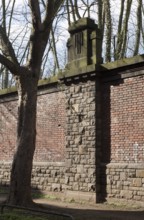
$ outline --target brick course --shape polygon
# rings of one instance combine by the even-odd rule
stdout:
[[[103,112],[102,123],[103,129],[102,142],[102,151],[107,153],[103,153],[102,162],[126,162],[131,163],[133,162],[138,163],[142,163],[144,160],[144,116],[143,118],[144,112],[144,76],[136,76],[138,77],[133,77],[115,81],[105,82],[103,85],[102,100]]]
[[[43,91],[38,95],[37,114],[37,134],[36,149],[34,159],[34,161],[41,162],[50,162],[55,161],[57,162],[64,161],[65,155],[65,97],[63,91],[55,91],[49,94],[49,89]],[[12,160],[16,145],[16,138],[17,104],[17,98],[16,96],[11,99],[8,97],[1,98],[0,107],[0,161],[10,161]]]

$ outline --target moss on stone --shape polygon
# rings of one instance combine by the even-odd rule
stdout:
[[[60,78],[64,77],[64,73],[63,72],[59,72],[59,73],[55,75],[48,78],[43,79],[39,80],[38,85],[38,86],[47,85],[53,83],[57,83]],[[16,86],[14,86],[9,88],[3,89],[1,89],[0,92],[0,97],[1,95],[5,95],[7,94],[17,92],[17,90]]]
[[[106,70],[110,70],[122,67],[136,64],[144,62],[144,55],[139,55],[129,58],[124,58],[113,62],[109,62],[104,64],[101,64],[101,68]]]
[[[38,86],[47,85],[52,83],[56,83],[60,80],[58,79],[70,77],[77,75],[81,75],[86,73],[95,72],[99,70],[109,70],[116,69],[121,67],[128,66],[144,62],[144,54],[142,55],[138,55],[131,58],[126,58],[112,62],[104,63],[106,64],[96,65],[97,64],[86,65],[82,67],[78,68],[70,67],[72,66],[67,65],[67,69],[63,72],[60,72],[57,74],[48,78],[39,80]],[[17,90],[16,86],[4,89],[1,89],[0,92],[0,96],[3,95],[10,94],[8,93],[13,93],[17,91]]]
[[[1,89],[0,91],[0,95],[3,95],[16,92],[17,90],[17,89],[14,85],[14,87],[7,88],[5,89]]]

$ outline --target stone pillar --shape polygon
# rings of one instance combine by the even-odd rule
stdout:
[[[100,117],[100,81],[97,72],[97,67],[102,62],[100,46],[101,44],[101,40],[99,31],[94,21],[88,18],[84,18],[75,23],[69,28],[70,38],[68,41],[68,63],[66,67],[65,77],[63,78],[66,88],[65,87],[67,120],[66,139],[66,160],[65,181],[66,189],[70,191],[76,192],[76,195],[88,194],[94,201],[98,201],[99,187],[99,175],[100,153],[101,139],[100,126],[101,122]]]
[[[100,114],[99,97],[100,99],[99,90],[99,81],[97,80],[88,78],[83,80],[79,79],[78,78],[76,82],[72,77],[70,82],[65,79],[66,87],[66,97],[67,119],[66,144],[66,163],[65,178],[66,190],[77,191],[77,195],[80,192],[89,192],[89,196],[93,196],[93,200],[96,201],[98,200],[97,195],[99,191],[99,167],[100,159],[99,161],[100,151],[100,117],[99,119]]]
[[[101,36],[100,31],[97,26],[92,19],[88,18],[82,18],[71,25],[69,29],[70,37],[68,40],[67,44],[68,50],[68,60],[67,69],[76,68],[81,68],[87,66],[87,65],[96,64],[96,65],[102,63],[101,52],[102,40]]]

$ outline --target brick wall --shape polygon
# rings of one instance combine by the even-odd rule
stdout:
[[[54,85],[50,85],[40,88],[38,96],[37,131],[37,146],[34,161],[32,180],[33,187],[45,190],[56,191],[67,190],[84,193],[89,192],[95,195],[96,200],[100,198],[105,199],[132,199],[137,201],[144,200],[143,188],[144,184],[144,128],[144,70],[133,70],[133,73],[129,71],[124,72],[120,71],[113,74],[107,73],[100,78],[94,74],[81,75],[64,79],[65,87],[63,90]],[[0,98],[0,122],[1,126],[0,139],[0,162],[0,184],[8,185],[9,177],[10,163],[15,146],[17,100],[14,94],[11,98],[9,95]]]
[[[101,176],[101,191],[100,196],[102,199],[113,200],[117,202],[120,199],[130,200],[137,201],[144,201],[144,193],[143,189],[144,185],[144,116],[144,73],[142,69],[138,71],[129,72],[127,73],[121,72],[119,77],[115,78],[111,76],[103,79],[102,90],[102,153]]]
[[[42,94],[38,96],[37,115],[37,135],[36,144],[37,142],[34,161],[57,162],[64,161],[65,155],[65,131],[66,127],[65,116],[65,99],[64,92],[62,91],[58,91],[60,92],[57,92]]]
[[[43,89],[42,88],[39,90],[37,110],[37,134],[36,149],[34,159],[34,161],[41,162],[55,162],[53,161],[59,162],[64,161],[65,147],[65,101],[64,92],[54,88],[52,89],[50,85],[50,87]],[[11,97],[8,95],[0,98],[0,161],[11,161],[15,150],[16,142],[16,132],[17,110],[17,95]]]
[[[0,99],[0,161],[7,161],[12,160],[12,159],[16,145],[16,137],[17,111],[17,97],[15,96],[9,97],[2,99]]]
[[[142,163],[144,160],[144,99],[144,75],[139,76],[121,79],[114,81],[110,81],[104,82],[103,86],[102,97],[102,107],[103,105],[102,122],[103,132],[102,139],[102,149],[103,153],[102,162],[116,162],[121,163],[119,162],[136,163]]]

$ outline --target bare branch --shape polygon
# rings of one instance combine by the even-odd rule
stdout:
[[[49,0],[47,1],[46,12],[46,16],[45,16],[43,24],[44,24],[45,28],[51,27],[49,28],[51,28],[52,23],[55,17],[55,16],[57,13],[60,7],[64,1],[65,0],[52,0],[54,1]]]
[[[8,37],[10,35],[10,31],[11,27],[12,19],[14,11],[14,8],[16,0],[14,0],[12,6],[11,13],[10,14],[10,18],[8,30]]]
[[[20,67],[21,66],[17,65],[4,56],[0,54],[0,63],[6,67],[8,69],[9,69],[10,72],[14,75],[20,75],[20,70],[19,72]]]
[[[9,42],[8,36],[7,36],[4,28],[0,25],[0,49],[5,57],[9,58],[8,59],[16,64],[18,64],[17,58],[16,58],[14,50],[10,41]]]
[[[29,4],[31,9],[32,19],[33,26],[35,29],[39,29],[41,25],[41,14],[40,10],[39,1],[37,0],[29,0]]]

